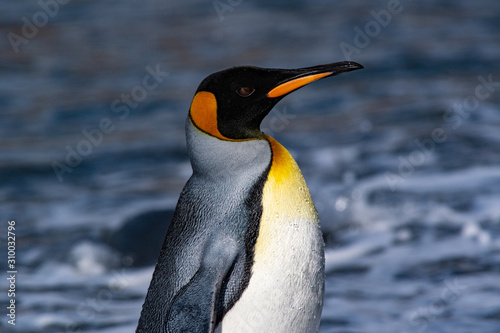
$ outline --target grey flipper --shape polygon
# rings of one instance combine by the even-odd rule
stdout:
[[[209,241],[207,248],[203,254],[203,259],[199,269],[190,281],[179,291],[172,304],[166,320],[166,332],[213,332],[216,324],[217,314],[222,310],[218,301],[223,281],[234,264],[235,260],[238,255],[238,246],[231,238],[225,237],[222,231]]]

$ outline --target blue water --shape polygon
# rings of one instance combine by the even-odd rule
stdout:
[[[43,9],[37,1],[1,1],[0,21],[0,190],[2,235],[6,235],[8,219],[17,221],[17,325],[9,325],[3,310],[0,332],[90,332],[117,333],[134,331],[153,269],[153,263],[140,266],[134,256],[149,251],[153,241],[142,234],[154,227],[150,219],[136,217],[144,212],[158,219],[169,214],[190,172],[183,133],[186,114],[198,83],[210,73],[234,65],[293,68],[351,59],[364,65],[366,69],[317,82],[283,99],[261,126],[289,149],[302,169],[319,212],[326,241],[327,284],[320,333],[500,332],[500,21],[499,1],[314,1],[217,1],[181,1],[72,1]],[[122,228],[131,219],[139,223],[135,229]],[[6,237],[2,236],[0,253],[6,253]],[[0,305],[4,310],[8,300],[3,290]],[[6,290],[6,278],[0,284]]]

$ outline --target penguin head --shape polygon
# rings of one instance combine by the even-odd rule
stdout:
[[[263,134],[260,130],[260,125],[262,121],[275,105],[286,95],[312,82],[325,77],[332,76],[362,68],[358,63],[348,61],[297,69],[269,69],[250,66],[234,67],[212,74],[202,81],[197,90],[190,108],[189,117],[193,124],[200,130],[211,136],[228,141],[237,141],[262,138]]]

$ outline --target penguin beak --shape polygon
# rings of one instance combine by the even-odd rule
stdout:
[[[275,87],[268,92],[267,97],[272,98],[281,97],[302,87],[312,82],[326,77],[338,75],[347,72],[364,68],[363,66],[355,62],[347,61],[304,68],[290,71],[291,77],[281,82]]]

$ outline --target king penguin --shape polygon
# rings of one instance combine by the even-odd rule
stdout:
[[[166,235],[143,307],[136,332],[201,333],[245,333],[249,332],[284,333],[309,333],[318,331],[324,295],[324,245],[317,212],[299,167],[288,151],[273,138],[260,131],[260,124],[276,103],[288,94],[316,80],[363,68],[355,62],[340,62],[298,69],[271,69],[248,66],[234,67],[210,75],[201,82],[194,96],[186,123],[187,146],[193,173],[182,191]]]

